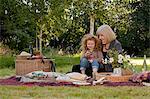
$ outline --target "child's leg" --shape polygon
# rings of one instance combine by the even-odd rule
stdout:
[[[86,58],[82,58],[80,61],[80,69],[82,74],[85,74],[85,71],[88,66],[89,68],[89,63],[87,59]]]
[[[95,80],[96,78],[96,76],[98,72],[97,73],[98,69],[97,68],[93,68],[93,72],[92,75]]]
[[[85,69],[79,69],[81,70],[81,74],[85,74]]]
[[[98,72],[99,64],[97,60],[94,60],[92,63],[93,72],[92,75],[93,73],[93,78],[96,79],[96,75]]]

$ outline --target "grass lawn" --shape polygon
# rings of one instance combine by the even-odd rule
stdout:
[[[130,87],[126,86],[122,87],[109,87],[97,85],[98,86],[89,86],[71,87],[63,86],[57,87],[51,86],[41,87],[37,86],[33,87],[23,86],[0,86],[0,99],[42,99],[149,99],[150,95],[150,87]],[[75,56],[68,55],[62,56],[54,55],[50,56],[48,55],[50,57],[55,59],[56,67],[57,72],[65,73],[72,70],[71,69],[73,64],[79,64],[79,59],[80,59],[78,55],[73,55]],[[15,69],[12,69],[7,68],[3,69],[0,69],[0,76],[2,77],[11,75],[15,75]],[[142,66],[141,65],[137,65],[136,68],[137,71],[140,71]],[[149,63],[149,68],[148,68],[150,71],[150,65]]]
[[[149,99],[150,95],[150,87],[113,87],[95,86],[90,86],[72,87],[35,87],[17,86],[1,86],[0,89],[0,99]]]

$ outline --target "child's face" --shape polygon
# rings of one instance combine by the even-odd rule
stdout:
[[[89,50],[93,50],[95,47],[95,41],[93,40],[87,40],[87,47]]]

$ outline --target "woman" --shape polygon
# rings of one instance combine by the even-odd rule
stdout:
[[[109,60],[109,55],[108,57],[107,53],[110,49],[114,49],[118,51],[118,53],[122,53],[122,48],[121,44],[116,38],[116,36],[114,32],[109,25],[103,25],[99,27],[96,32],[97,37],[101,40],[102,44],[102,51],[104,59],[104,61],[107,60]],[[112,65],[108,64],[103,66],[105,67],[105,71],[111,72],[112,70]]]

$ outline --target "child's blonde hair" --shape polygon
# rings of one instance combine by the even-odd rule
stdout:
[[[108,42],[106,43],[108,43],[116,39],[116,36],[114,32],[109,25],[103,25],[99,27],[96,32],[97,36],[99,36],[102,32],[106,37]]]
[[[100,47],[101,42],[97,37],[91,34],[88,34],[84,35],[81,41],[81,49],[84,53],[87,49],[87,42],[88,40],[92,40],[96,43],[95,44],[94,50],[101,50],[101,45]]]

